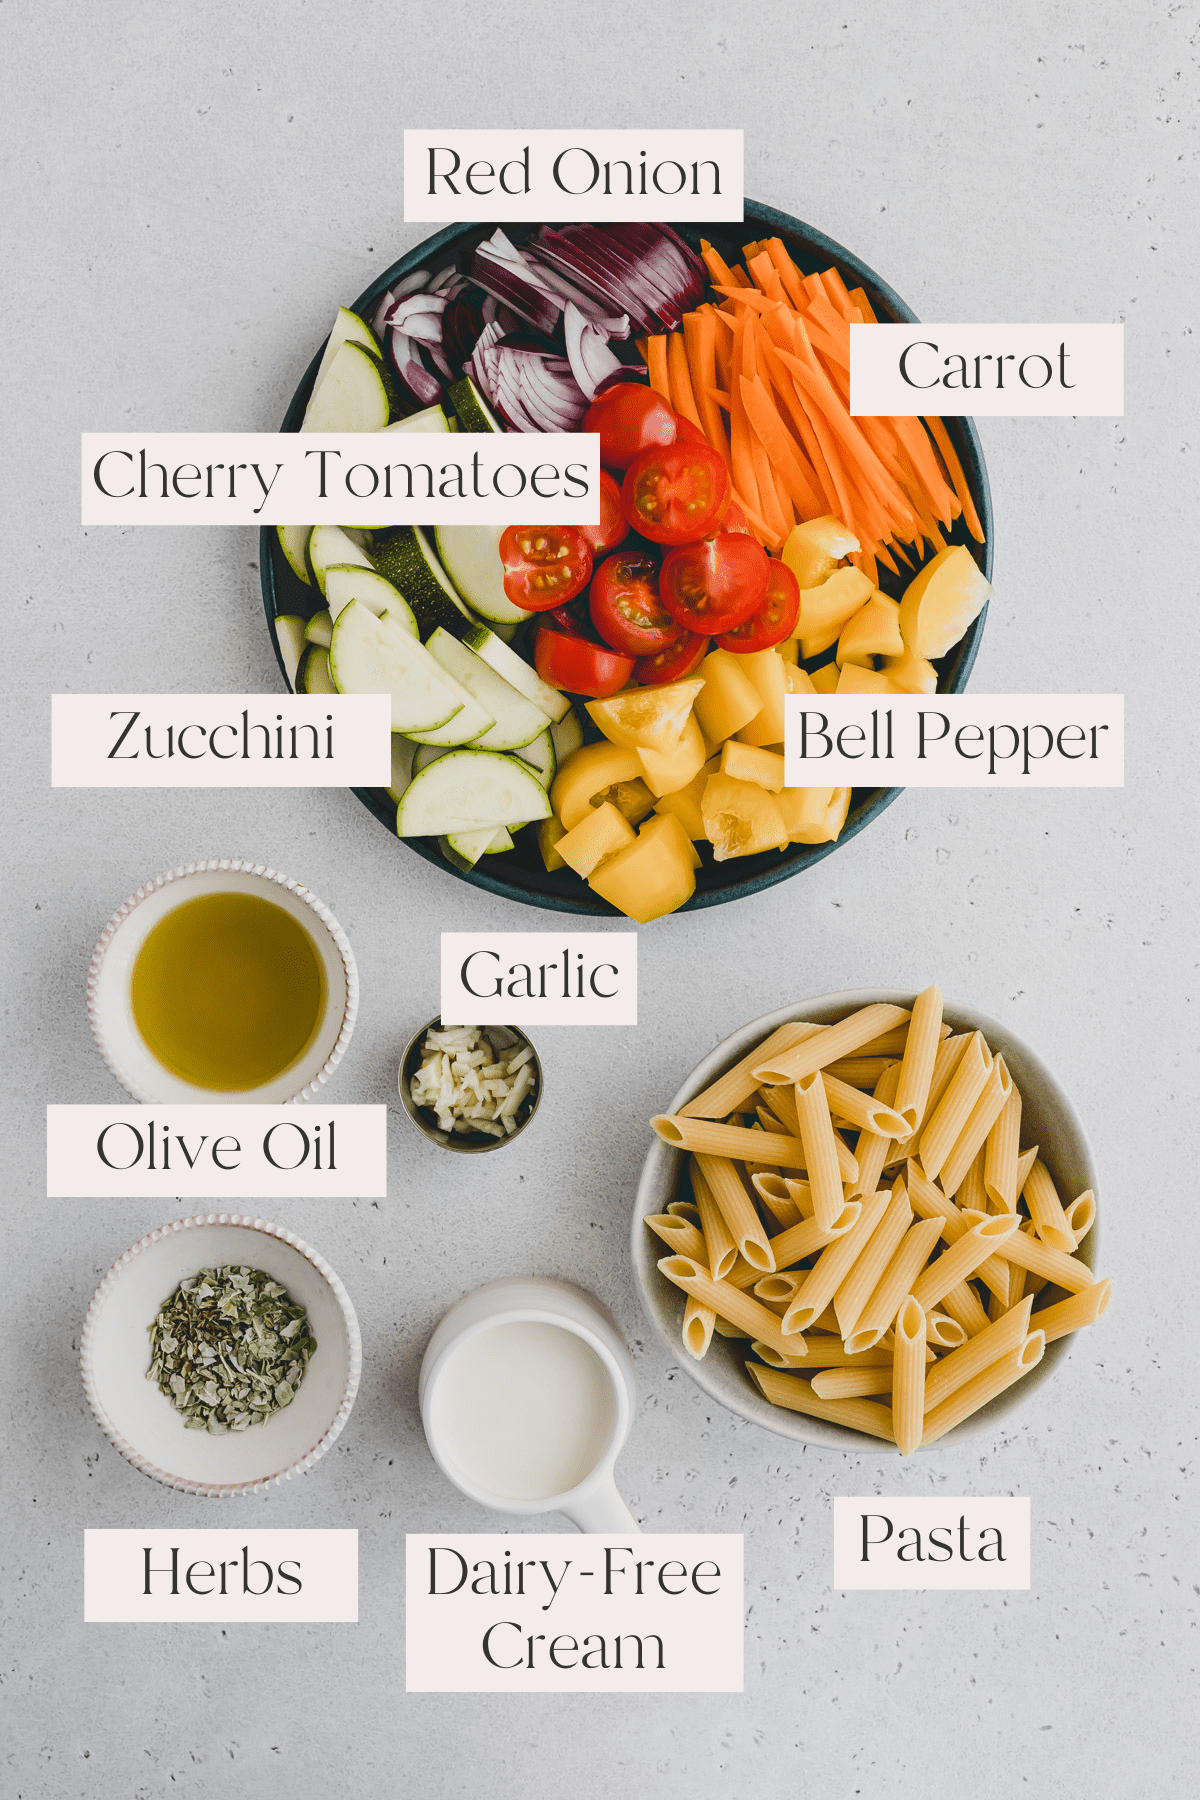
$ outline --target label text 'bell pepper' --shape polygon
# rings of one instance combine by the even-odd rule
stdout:
[[[488,933],[476,931],[441,934],[441,1020],[444,1026],[498,1024],[637,1025],[637,934],[633,932],[545,933]]]
[[[826,783],[864,787],[1123,787],[1123,695],[890,695],[859,693],[814,696],[793,694],[785,700],[785,780],[788,786],[809,787]]]
[[[539,129],[530,131],[479,129],[457,130],[404,130],[404,221],[468,222],[563,221],[743,220],[743,131],[726,129],[585,130]]]
[[[48,1105],[47,1110],[47,1196],[53,1198],[172,1196],[184,1199],[387,1197],[387,1108],[382,1105],[305,1105]]]
[[[391,705],[387,695],[98,695],[60,694],[52,696],[52,787],[386,787],[391,779]]]
[[[571,1535],[408,1535],[406,1542],[406,1692],[739,1693],[743,1691],[743,1537],[735,1534]]]
[[[597,525],[600,517],[599,440],[595,433],[450,433],[413,436],[380,431],[272,433],[142,433],[125,430],[82,434],[82,525],[333,525],[374,528],[406,524]]]
[[[1123,324],[850,324],[850,412],[852,416],[1076,416],[1119,417],[1123,415]]]

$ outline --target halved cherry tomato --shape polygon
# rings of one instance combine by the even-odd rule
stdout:
[[[639,452],[650,446],[665,446],[674,443],[676,435],[676,417],[665,400],[650,388],[626,381],[610,387],[598,395],[585,415],[581,429],[585,432],[598,432],[600,436],[600,461],[605,468],[623,473]]]
[[[679,639],[656,654],[639,659],[635,667],[635,679],[643,685],[659,685],[684,679],[691,675],[709,651],[710,641],[708,637],[684,632]]]
[[[678,639],[683,629],[661,605],[658,592],[658,558],[647,553],[620,551],[606,559],[594,573],[589,593],[589,611],[592,623],[603,640],[617,651],[636,656],[652,655]]]
[[[659,582],[660,599],[668,612],[689,631],[712,635],[728,632],[753,614],[765,596],[770,573],[768,556],[754,539],[745,534],[721,532],[702,542],[671,550],[663,562]]]
[[[720,523],[719,530],[728,533],[737,533],[750,534],[749,524],[739,503],[731,496]]]
[[[577,636],[592,641],[596,639],[592,630],[585,610],[581,613],[578,609],[580,600],[560,607],[556,607],[544,615],[546,623],[553,625],[570,636]]]
[[[592,546],[594,561],[617,547],[629,533],[629,526],[623,515],[619,485],[607,470],[602,469],[600,475],[600,523],[595,526],[588,525],[579,528]]]
[[[571,599],[587,585],[592,571],[592,546],[580,529],[572,526],[509,526],[500,537],[499,552],[504,569],[504,589],[508,598],[525,610],[532,612],[549,610]]]
[[[676,441],[681,442],[702,444],[707,446],[708,441],[703,432],[690,420],[683,415],[676,414]]]
[[[769,559],[769,577],[766,595],[748,619],[728,632],[719,635],[716,640],[719,647],[731,652],[747,654],[770,648],[792,636],[799,613],[800,599],[799,585],[793,572],[778,559]]]
[[[684,443],[643,450],[630,463],[622,485],[622,508],[633,529],[655,542],[670,545],[691,544],[716,528],[727,504],[730,484],[727,469],[720,454],[706,445]]]
[[[564,691],[593,698],[607,698],[629,684],[635,668],[635,659],[591,642],[543,626],[537,631],[534,649],[535,666],[542,679],[550,685]]]

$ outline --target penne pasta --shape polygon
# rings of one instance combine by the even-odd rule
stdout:
[[[902,1058],[907,1042],[907,1037],[911,1024],[911,1020],[892,1028],[877,1038],[863,1045],[857,1054],[862,1055],[881,1055]],[[952,1027],[944,1021],[940,1029],[940,1038],[945,1039],[952,1035]]]
[[[865,1250],[884,1215],[889,1203],[889,1196],[881,1191],[865,1200],[857,1223],[850,1232],[822,1251],[798,1293],[790,1311],[789,1325],[804,1330],[824,1313],[838,1288]]]
[[[916,1163],[910,1159],[907,1165],[907,1182],[910,1201],[914,1210],[924,1218],[940,1217],[943,1221],[943,1236],[947,1244],[953,1244],[963,1236],[970,1222],[952,1200],[948,1200],[939,1187],[925,1178]],[[1010,1285],[1010,1271],[1001,1259],[989,1257],[974,1273],[1007,1305]]]
[[[788,1354],[788,1345],[779,1319],[752,1296],[723,1282],[714,1281],[700,1265],[691,1259],[669,1255],[659,1261],[658,1267],[665,1276],[685,1292],[712,1309],[719,1319],[724,1319],[753,1338],[757,1337],[771,1344],[783,1354]],[[803,1349],[803,1339],[795,1344],[796,1349]]]
[[[749,1263],[763,1272],[774,1271],[775,1262],[767,1234],[735,1164],[726,1157],[711,1157],[698,1152],[695,1159],[702,1177],[741,1256]]]
[[[998,1250],[1017,1233],[1017,1221],[1013,1215],[999,1215],[970,1226],[956,1243],[948,1247],[919,1277],[912,1290],[915,1297],[926,1311],[950,1294],[956,1284],[972,1275],[991,1253]]]
[[[736,1246],[698,1165],[697,1159],[693,1157],[689,1164],[692,1187],[699,1214],[700,1228],[704,1241],[706,1253],[704,1260],[714,1279],[720,1280],[729,1274],[737,1260],[738,1255]]]
[[[760,1116],[764,1122],[776,1118],[791,1137],[799,1139],[799,1120],[794,1089],[782,1086],[770,1090],[773,1103],[773,1112],[765,1108],[760,1109]],[[857,1159],[835,1129],[834,1140],[842,1183],[854,1183],[858,1177]],[[808,1174],[804,1166],[800,1165],[802,1174]],[[774,1125],[765,1128],[775,1129]]]
[[[1031,1300],[1024,1300],[1008,1311],[960,1349],[939,1360],[927,1377],[925,1402],[927,1410],[935,1407],[997,1359],[1022,1344],[1030,1329]]]
[[[1106,1311],[1111,1295],[1112,1281],[1105,1278],[1061,1301],[1041,1309],[1032,1316],[1031,1324],[1042,1331],[1048,1344],[1076,1330],[1093,1323]]]
[[[817,1036],[783,1051],[759,1055],[753,1071],[758,1081],[774,1085],[795,1084],[805,1077],[817,1073],[828,1064],[852,1054],[895,1025],[907,1022],[910,1015],[905,1009],[886,1003],[875,1003],[859,1010],[836,1024],[823,1028]]]
[[[686,1218],[698,1226],[699,1222],[698,1208],[693,1200],[676,1200],[669,1203],[666,1210],[668,1214]]]
[[[967,1334],[961,1323],[942,1312],[935,1310],[927,1316],[927,1340],[930,1345],[940,1349],[956,1349],[966,1342]]]
[[[989,1321],[989,1316],[970,1281],[964,1279],[955,1284],[942,1298],[940,1304],[955,1323],[959,1325],[968,1339],[985,1330]]]
[[[1064,1214],[1076,1248],[1091,1229],[1094,1223],[1096,1210],[1094,1195],[1091,1190],[1086,1190],[1064,1209]]]
[[[987,1194],[984,1176],[986,1155],[986,1144],[976,1155],[955,1195],[955,1203],[961,1208],[972,1207],[982,1212],[987,1207]]]
[[[824,1027],[802,1021],[792,1021],[780,1027],[709,1087],[680,1109],[680,1117],[722,1119],[737,1109],[754,1093],[760,1082],[750,1074],[752,1066],[762,1058],[792,1048]]]
[[[1021,1191],[1039,1237],[1053,1248],[1070,1254],[1076,1247],[1075,1236],[1068,1222],[1055,1185],[1046,1165],[1039,1158],[1034,1161]]]
[[[902,1181],[897,1181],[888,1197],[880,1225],[834,1295],[834,1305],[839,1327],[844,1339],[848,1342],[866,1304],[912,1221],[912,1210]]]
[[[799,1138],[704,1120],[690,1119],[669,1115],[658,1115],[650,1122],[658,1136],[673,1147],[686,1149],[694,1153],[743,1160],[749,1157],[777,1166],[805,1169],[804,1149]],[[837,1153],[844,1180],[853,1180],[857,1173],[857,1162],[843,1143]]]
[[[892,1374],[892,1405],[894,1437],[902,1455],[911,1455],[920,1444],[923,1432],[927,1380],[926,1353],[927,1326],[925,1312],[910,1294],[903,1302],[896,1319],[895,1357]]]
[[[1029,1333],[1022,1345],[982,1371],[934,1409],[926,1413],[921,1443],[925,1445],[935,1441],[989,1402],[1035,1367],[1044,1353],[1045,1341],[1042,1332]]]
[[[985,1085],[943,1164],[940,1173],[940,1181],[944,1192],[951,1197],[957,1192],[980,1151],[984,1149],[991,1129],[1005,1106],[1012,1091],[1012,1081],[1002,1055],[997,1055],[994,1060]]]
[[[830,1113],[849,1126],[876,1134],[895,1136],[903,1134],[903,1120],[896,1111],[871,1095],[865,1095],[853,1086],[830,1075],[828,1071],[823,1071],[821,1076]]]
[[[751,1173],[751,1182],[760,1200],[782,1229],[801,1222],[802,1215],[795,1201],[789,1193],[783,1176],[771,1171],[756,1170]]]
[[[806,1171],[812,1195],[815,1219],[822,1229],[829,1230],[843,1208],[843,1188],[828,1100],[822,1075],[815,1073],[801,1078],[794,1087],[800,1137],[804,1150]]]
[[[1016,1190],[1018,1197],[1023,1192],[1029,1173],[1038,1157],[1039,1147],[1035,1145],[1023,1152],[1018,1156],[1016,1179]]]
[[[711,1309],[689,1295],[685,1308],[682,1326],[682,1339],[685,1350],[695,1360],[701,1360],[709,1348],[716,1321],[716,1313]]]
[[[882,1346],[851,1356],[837,1336],[822,1337],[807,1336],[805,1353],[781,1356],[769,1346],[753,1345],[756,1353],[770,1352],[762,1358],[774,1367],[813,1370],[851,1366],[855,1368],[892,1368],[893,1350]]]
[[[845,1426],[887,1441],[894,1441],[891,1409],[867,1400],[824,1400],[814,1393],[810,1383],[797,1375],[778,1371],[755,1364],[746,1364],[748,1372],[768,1400],[779,1406]]]
[[[645,1222],[671,1251],[707,1263],[707,1250],[701,1230],[684,1217],[667,1213],[647,1215]]]
[[[1005,1260],[1027,1271],[1031,1275],[1075,1293],[1093,1285],[1095,1279],[1091,1271],[1081,1259],[1047,1245],[1033,1234],[1018,1229],[1008,1237],[998,1251]],[[1027,1280],[1025,1285],[1026,1293],[1032,1291],[1032,1283]]]
[[[868,1348],[877,1343],[892,1326],[911,1291],[914,1282],[927,1261],[941,1235],[941,1220],[921,1220],[910,1225],[861,1312],[853,1330],[846,1337],[847,1348],[852,1351]]]
[[[875,1192],[895,1139],[889,1135],[863,1131],[859,1135],[854,1152],[859,1166],[858,1175],[847,1191],[847,1198],[854,1198]],[[898,1082],[900,1065],[892,1062],[881,1075],[875,1089],[875,1099],[893,1106]]]
[[[923,1172],[930,1181],[936,1180],[942,1167],[986,1084],[992,1068],[993,1058],[980,1032],[976,1031],[969,1038],[952,1076],[928,1121],[921,1130],[918,1153]]]
[[[840,1060],[828,1066],[823,1072],[826,1076],[835,1078],[854,1087],[874,1092],[878,1081],[885,1071],[895,1064],[895,1059],[883,1056],[859,1056]]]
[[[815,1217],[789,1229],[770,1240],[776,1269],[788,1269],[852,1230],[861,1216],[862,1206],[860,1202],[850,1202],[842,1207],[832,1226],[827,1229],[823,1228]]]
[[[935,984],[922,992],[915,1000],[907,1033],[896,1094],[895,1109],[903,1117],[904,1127],[898,1136],[910,1139],[925,1115],[941,1036],[943,1003],[940,989]]]
[[[793,1299],[803,1276],[795,1272],[772,1273],[756,1282],[753,1289],[754,1295],[766,1305],[787,1307]]]
[[[729,1340],[747,1340],[752,1335],[744,1329],[740,1329],[718,1315],[714,1327],[714,1334]]]
[[[820,1371],[814,1374],[811,1381],[813,1392],[823,1399],[834,1399],[863,1397],[893,1393],[894,1381],[894,1368],[890,1365],[877,1368],[845,1367]]]
[[[1017,1173],[1022,1106],[1021,1094],[1014,1085],[987,1138],[984,1169],[984,1187],[986,1195],[996,1211],[1015,1212],[1020,1191],[1017,1184]],[[973,1197],[969,1204],[977,1204]]]

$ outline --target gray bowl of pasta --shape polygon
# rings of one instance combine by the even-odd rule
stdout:
[[[1058,1192],[1090,1203],[1072,1217],[1084,1227],[1075,1240],[1071,1288],[1061,1288],[1042,1271],[1025,1274],[1025,1292],[1034,1291],[1029,1332],[1038,1335],[1038,1311],[1057,1305],[1063,1292],[1072,1303],[1049,1315],[1044,1349],[1032,1355],[1033,1335],[1026,1339],[1028,1372],[944,1430],[928,1448],[990,1433],[1030,1403],[1067,1351],[1075,1328],[1073,1290],[1084,1292],[1097,1317],[1107,1304],[1109,1284],[1092,1280],[1098,1234],[1095,1218],[1096,1172],[1083,1125],[1068,1096],[1036,1053],[1005,1025],[965,1006],[944,1004],[942,1032],[947,1045],[979,1033],[1020,1094],[1019,1145],[1038,1146],[1037,1159]],[[705,1392],[737,1415],[787,1438],[856,1454],[873,1449],[895,1455],[898,1446],[880,1429],[867,1433],[840,1421],[787,1409],[788,1402],[771,1404],[746,1368],[763,1360],[751,1347],[752,1333],[734,1335],[735,1326],[719,1321],[699,1358],[682,1337],[689,1296],[663,1274],[659,1265],[672,1251],[644,1221],[681,1204],[684,1218],[695,1218],[689,1152],[658,1136],[650,1147],[639,1184],[632,1225],[632,1264],[646,1310],[660,1340]],[[752,1021],[720,1043],[689,1075],[670,1104],[669,1115],[678,1115],[772,1035],[795,1020],[830,1026],[870,1006],[913,1007],[911,992],[854,990],[797,1002]],[[900,1166],[881,1177],[879,1189],[887,1189]],[[780,1231],[759,1202],[767,1231]],[[975,1290],[986,1303],[988,1291],[978,1282]],[[784,1369],[784,1358],[774,1357],[773,1367]],[[749,1112],[733,1116],[749,1122]]]

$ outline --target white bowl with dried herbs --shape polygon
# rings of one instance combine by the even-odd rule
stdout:
[[[112,1266],[93,1298],[82,1329],[81,1364],[85,1390],[96,1419],[114,1446],[142,1472],[170,1486],[207,1497],[266,1491],[310,1469],[338,1437],[353,1405],[361,1373],[361,1338],[353,1305],[338,1275],[310,1245],[274,1224],[249,1216],[212,1213],[178,1220],[142,1238]]]

